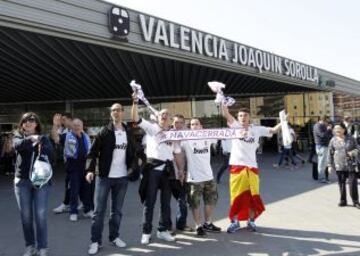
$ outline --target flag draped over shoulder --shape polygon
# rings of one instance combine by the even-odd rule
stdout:
[[[257,218],[265,209],[264,205],[261,199],[259,191],[259,181],[258,170],[259,169],[245,166],[231,166],[230,171],[230,194],[231,204],[230,208],[229,217],[231,220],[236,219],[240,221],[249,219],[249,210],[253,208],[254,214],[254,218]]]

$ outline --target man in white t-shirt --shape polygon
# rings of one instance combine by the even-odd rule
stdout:
[[[173,143],[169,142],[165,142],[159,143],[156,136],[159,132],[169,130],[170,128],[170,116],[168,110],[164,109],[159,112],[158,119],[158,123],[152,123],[138,116],[138,110],[137,101],[135,98],[133,102],[132,113],[133,120],[146,132],[147,140],[146,150],[147,162],[143,172],[143,176],[140,187],[140,196],[144,203],[143,220],[143,232],[141,240],[141,244],[149,244],[151,239],[152,225],[154,207],[156,202],[158,189],[161,191],[160,199],[161,207],[161,211],[157,236],[160,239],[167,241],[175,241],[175,237],[172,236],[169,231],[171,227],[171,211],[170,207],[171,195],[171,191],[169,177],[175,178],[174,175],[174,167],[173,163],[174,155]]]
[[[185,178],[180,176],[176,175],[176,179],[171,180],[170,182],[172,193],[177,202],[178,208],[176,212],[176,221],[175,226],[177,230],[190,232],[194,230],[187,225],[187,217],[188,213],[187,204],[187,193],[185,184],[181,181]],[[180,130],[187,129],[185,125],[185,117],[181,114],[175,114],[173,117],[173,121],[172,125],[174,130]],[[179,174],[176,164],[174,164],[175,170],[175,174],[178,174]]]
[[[91,160],[86,178],[89,183],[96,177],[95,186],[95,207],[91,231],[91,243],[88,253],[92,255],[96,254],[101,247],[102,243],[102,234],[105,215],[108,203],[108,196],[111,195],[111,205],[109,225],[109,240],[114,246],[122,248],[127,245],[120,237],[119,231],[122,217],[122,208],[127,190],[128,184],[129,176],[136,165],[137,160],[135,157],[135,144],[134,137],[130,128],[123,122],[124,109],[121,104],[115,103],[110,107],[111,117],[111,121],[108,125],[103,127],[96,136],[92,146],[90,154]],[[98,172],[95,173],[97,158],[99,158]]]
[[[216,182],[214,180],[213,173],[210,162],[211,150],[210,151],[211,144],[215,144],[217,140],[185,140],[180,142],[180,148],[176,149],[175,153],[181,153],[181,149],[185,152],[187,168],[186,180],[188,187],[188,201],[192,211],[194,220],[196,227],[196,233],[198,236],[202,236],[206,235],[206,231],[213,232],[219,232],[222,230],[213,224],[211,220],[213,211],[218,199],[218,195]],[[203,129],[202,124],[198,118],[192,118],[190,122],[190,129],[194,130]],[[201,224],[200,203],[200,198],[204,199],[204,211],[205,220],[204,224]],[[179,166],[178,167],[180,172],[184,172],[183,168],[184,164],[176,158]]]
[[[237,120],[231,115],[227,107],[223,106],[223,114],[230,128],[235,128],[242,129],[243,138],[233,139],[231,153],[229,162],[230,168],[230,194],[231,204],[229,214],[231,222],[227,230],[228,233],[233,233],[240,229],[239,221],[248,221],[248,228],[253,231],[256,231],[255,220],[265,209],[265,208],[261,199],[259,189],[259,178],[258,173],[259,171],[256,156],[256,151],[259,145],[259,137],[270,137],[280,129],[281,125],[279,124],[272,128],[269,127],[250,125],[250,111],[244,107],[240,109],[237,116]]]

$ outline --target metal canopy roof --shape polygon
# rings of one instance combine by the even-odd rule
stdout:
[[[213,80],[221,81],[227,84],[226,93],[233,95],[248,95],[282,93],[306,91],[311,89],[234,73],[198,65],[100,46],[8,28],[0,27],[0,102],[13,102],[102,99],[117,98],[130,98],[131,92],[129,83],[133,78],[143,85],[145,94],[150,98],[160,98],[164,100],[180,98],[205,97],[213,94],[207,86],[207,82]]]
[[[134,78],[143,85],[147,97],[164,101],[180,99],[213,97],[213,93],[207,88],[207,82],[213,80],[224,82],[227,86],[225,94],[237,96],[276,94],[320,90],[334,90],[354,94],[360,94],[360,82],[318,68],[322,82],[331,82],[332,88],[321,83],[317,84],[269,72],[260,73],[254,68],[239,65],[226,61],[145,41],[141,32],[142,28],[139,18],[142,14],[134,10],[128,9],[131,26],[129,35],[125,43],[114,39],[109,29],[109,12],[113,5],[102,1],[90,0],[34,0],[30,1],[14,0],[0,1],[0,103],[52,101],[62,101],[66,100],[83,101],[110,99],[130,99],[131,90],[128,83]],[[227,39],[225,47],[230,51],[233,42]],[[164,26],[181,26],[164,20]],[[177,27],[176,36],[181,33]]]

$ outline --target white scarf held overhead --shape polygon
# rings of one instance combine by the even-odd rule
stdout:
[[[210,129],[188,130],[182,130],[162,131],[156,134],[156,139],[159,143],[167,141],[173,141],[194,140],[217,139],[241,139],[248,142],[254,142],[252,137],[247,135],[246,129],[242,128],[216,128],[214,129]]]
[[[130,82],[130,86],[131,86],[134,93],[135,93],[135,97],[143,102],[157,118],[158,114],[159,116],[159,112],[151,106],[148,100],[146,99],[144,94],[142,90],[142,86],[139,84],[137,84],[135,80],[133,80]]]
[[[285,110],[283,110],[279,112],[279,120],[280,118],[282,132],[283,146],[286,146],[291,145],[292,141],[292,140],[289,127],[286,119],[286,115]]]
[[[236,100],[231,97],[226,97],[223,92],[222,90],[225,88],[225,84],[215,81],[211,81],[213,82],[208,82],[208,85],[213,92],[217,94],[216,95],[215,103],[219,105],[220,104],[224,105],[224,106],[228,107],[232,106],[235,102],[235,101]]]

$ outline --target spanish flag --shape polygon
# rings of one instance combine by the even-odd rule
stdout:
[[[236,219],[240,221],[249,219],[249,211],[251,208],[254,212],[254,218],[257,218],[265,209],[264,205],[261,199],[259,192],[259,185],[260,183],[258,173],[258,169],[256,168],[244,166],[230,166],[230,194],[231,204],[229,214],[230,221]]]

